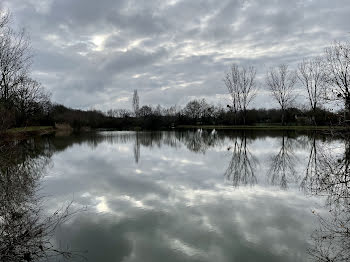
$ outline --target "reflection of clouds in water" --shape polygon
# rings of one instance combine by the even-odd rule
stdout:
[[[85,143],[75,145],[53,156],[54,166],[52,172],[61,175],[48,177],[45,181],[44,189],[56,198],[51,205],[57,205],[74,193],[75,204],[86,205],[92,210],[97,210],[100,214],[77,219],[65,227],[58,239],[84,250],[88,249],[90,261],[122,261],[153,261],[157,260],[176,261],[192,260],[197,261],[256,261],[256,256],[262,261],[305,261],[309,236],[314,227],[314,218],[310,210],[316,209],[315,198],[306,198],[298,189],[298,185],[292,185],[285,191],[269,185],[267,174],[269,159],[280,151],[281,137],[268,137],[248,140],[249,151],[260,163],[257,167],[257,185],[250,187],[241,186],[235,189],[224,182],[223,174],[232,155],[227,153],[227,146],[232,145],[236,136],[223,136],[210,146],[195,146],[196,151],[191,151],[186,144],[181,142],[185,135],[172,133],[174,137],[155,135],[151,138],[144,134],[139,134],[141,156],[138,163],[134,162],[133,152],[135,135],[125,132],[122,137],[102,139],[99,143],[93,143],[93,150]],[[295,172],[302,172],[307,161],[308,149],[298,146],[299,142],[293,140],[294,153],[298,160]],[[99,249],[105,250],[106,254]]]
[[[103,238],[98,241],[113,241],[118,244],[119,238],[125,238],[132,251],[132,255],[125,256],[125,261],[142,260],[145,256],[154,261],[157,257],[157,252],[166,253],[177,253],[173,261],[191,258],[195,260],[210,261],[216,257],[221,257],[222,261],[231,261],[230,258],[239,257],[243,259],[249,258],[249,253],[254,251],[258,255],[271,259],[265,261],[278,261],[282,256],[303,257],[312,220],[309,203],[295,192],[273,192],[264,188],[257,188],[257,190],[249,190],[243,189],[235,190],[231,188],[218,185],[211,190],[198,190],[182,187],[171,187],[169,197],[165,199],[155,194],[136,199],[130,196],[116,196],[110,193],[106,198],[106,203],[112,212],[108,215],[102,215],[84,218],[85,227],[95,227],[99,229],[109,226],[105,230],[109,232],[116,230],[116,239]],[[64,230],[68,241],[70,241],[83,233],[75,227],[80,227],[80,218]],[[98,252],[90,242],[89,252]],[[96,239],[93,234],[90,241],[95,243]],[[80,241],[71,243],[75,245],[83,245]],[[230,248],[236,251],[230,254]]]

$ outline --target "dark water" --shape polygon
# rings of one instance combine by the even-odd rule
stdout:
[[[15,154],[17,159],[11,167],[27,162],[21,166],[32,165],[25,172],[38,175],[30,179],[11,182],[10,190],[41,197],[40,216],[48,216],[58,210],[62,211],[67,204],[72,201],[68,212],[78,211],[53,229],[46,243],[73,253],[67,261],[79,261],[85,258],[89,261],[319,261],[316,257],[326,257],[339,261],[348,261],[349,233],[349,206],[348,163],[350,162],[347,139],[323,135],[268,132],[233,132],[189,131],[180,132],[102,132],[79,135],[49,137],[21,142],[12,146],[19,149]],[[27,197],[17,200],[19,194],[15,193],[16,197],[4,199],[21,203],[28,201]],[[64,258],[56,256],[48,260],[55,261]],[[7,186],[8,179],[1,182]],[[9,159],[9,153],[2,159]],[[1,172],[5,174],[4,164]]]

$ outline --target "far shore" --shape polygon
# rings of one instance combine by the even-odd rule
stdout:
[[[318,130],[321,131],[340,130],[344,130],[348,129],[348,127],[342,126],[313,126],[307,125],[309,126],[295,125],[284,125],[286,126],[280,125],[180,125],[175,128],[178,129],[202,129],[229,130],[303,130],[308,131],[306,130],[314,131]]]
[[[180,125],[170,128],[161,130],[184,130],[188,129],[217,130],[250,130],[257,131],[261,130],[266,131],[288,131],[286,130],[295,131],[338,131],[347,130],[349,127],[341,126],[317,126],[285,125],[287,126],[279,125],[275,125],[270,125],[208,125]],[[49,126],[30,126],[26,127],[15,128],[9,129],[0,133],[0,140],[26,139],[31,137],[40,136],[62,131],[62,129],[57,127]],[[136,127],[135,126],[135,130],[140,131],[145,131],[147,130],[142,130]],[[105,129],[106,130],[117,130],[112,128]],[[86,128],[79,130],[84,132]],[[95,129],[88,129],[92,131]],[[70,129],[71,131],[74,129]]]

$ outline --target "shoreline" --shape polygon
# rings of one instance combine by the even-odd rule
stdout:
[[[1,132],[0,134],[0,140],[5,140],[3,141],[10,140],[20,140],[38,136],[41,136],[53,133],[57,130],[52,126],[31,126],[27,127],[14,128]]]
[[[231,126],[209,125],[180,125],[175,127],[175,129],[208,129],[213,130],[211,129],[222,130],[265,130],[267,131],[272,130],[270,131],[277,130],[294,130],[299,131],[297,130],[308,131],[321,131],[344,130],[348,129],[347,127],[343,126],[333,126],[335,127],[329,126],[285,126],[277,125],[255,126],[247,126],[241,125]]]
[[[208,130],[228,130],[237,131],[241,130],[260,131],[327,131],[331,132],[336,131],[343,131],[348,130],[348,127],[342,126],[333,126],[335,127],[327,126],[290,126],[272,125],[250,126],[243,126],[239,125],[235,126],[208,125],[180,125],[164,130],[138,130],[141,131],[166,131],[199,129]],[[27,127],[14,128],[1,132],[0,133],[0,141],[13,140],[18,140],[27,139],[33,137],[41,136],[51,134],[61,130],[60,128],[56,128],[52,126],[29,126]],[[104,130],[115,131],[136,131],[131,129],[121,129],[108,128],[101,128],[89,130],[92,131]]]

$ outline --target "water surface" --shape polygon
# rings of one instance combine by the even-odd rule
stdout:
[[[315,238],[315,230],[320,228],[320,216],[328,213],[330,197],[322,191],[322,186],[315,177],[320,175],[319,159],[330,152],[340,159],[346,154],[346,143],[341,139],[312,134],[250,132],[246,131],[238,132],[194,131],[176,132],[117,132],[105,131],[78,135],[47,137],[31,142],[48,152],[48,161],[41,177],[39,194],[45,197],[45,213],[51,213],[72,201],[71,210],[85,208],[59,227],[53,236],[55,245],[80,252],[90,261],[311,261],[316,259],[309,252],[318,248]]]

